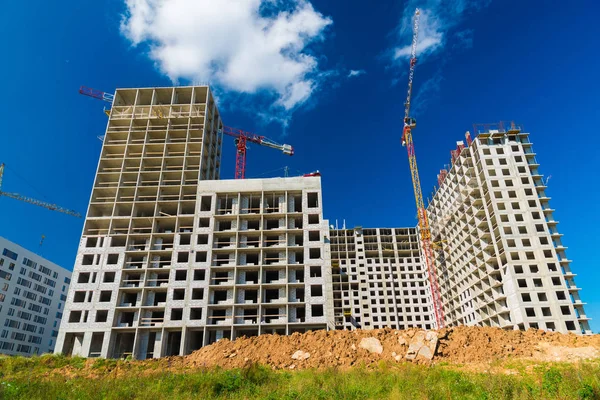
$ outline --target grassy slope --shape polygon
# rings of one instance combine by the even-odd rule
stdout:
[[[498,363],[492,367],[499,373],[483,373],[462,371],[460,366],[440,365],[429,367],[403,363],[397,364],[381,363],[378,368],[369,370],[359,367],[347,371],[333,370],[275,371],[255,365],[239,370],[167,370],[163,368],[149,369],[147,365],[134,362],[107,360],[86,361],[80,358],[68,358],[60,356],[43,356],[33,358],[11,357],[0,358],[0,399],[161,399],[221,398],[234,399],[370,399],[538,399],[542,398],[581,399],[600,399],[600,360],[578,364],[535,364],[522,362]]]

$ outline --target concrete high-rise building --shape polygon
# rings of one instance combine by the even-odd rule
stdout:
[[[75,266],[73,283],[68,296],[65,318],[61,326],[56,352],[86,356],[149,358],[188,353],[223,337],[232,338],[270,332],[285,334],[313,329],[333,328],[333,303],[328,291],[331,286],[331,276],[327,221],[323,220],[319,177],[254,180],[218,181],[222,124],[209,87],[179,87],[150,89],[120,89],[116,92]]]
[[[140,293],[132,287],[161,286],[164,273],[146,270],[151,266],[168,267],[178,259],[173,247],[194,228],[198,181],[218,179],[222,140],[220,116],[210,89],[206,86],[193,87],[118,89],[115,94],[74,269],[74,280],[68,296],[66,316],[61,325],[56,351],[91,356],[120,356],[119,349],[128,346],[126,333],[118,329],[128,325],[135,330],[139,321],[133,321],[124,304],[141,305],[133,299]],[[167,269],[167,275],[172,272],[175,280],[175,270]],[[142,270],[143,274],[133,274],[136,269]]]
[[[436,265],[447,326],[474,325],[521,329],[536,328],[562,332],[591,333],[570,265],[549,202],[550,198],[545,193],[546,185],[540,172],[528,134],[513,125],[507,129],[500,125],[496,129],[484,128],[466,149],[461,142],[453,153],[453,162],[449,171],[442,170],[438,180],[440,185],[428,206],[428,211],[434,242],[439,241]]]
[[[16,244],[0,236],[0,353],[12,355],[26,355],[40,354],[54,351],[58,329],[63,313],[63,307],[70,282],[71,272]]]
[[[331,229],[330,234],[332,266],[332,289],[336,329],[374,329],[387,327],[397,329],[416,327],[427,329],[435,328],[430,288],[425,268],[421,257],[419,239],[416,228],[389,228],[367,229],[356,227],[352,229]]]

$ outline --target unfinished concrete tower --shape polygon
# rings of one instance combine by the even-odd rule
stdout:
[[[173,297],[169,284],[182,274],[174,268],[180,256],[173,248],[185,244],[197,227],[197,186],[199,181],[219,178],[222,123],[210,89],[206,86],[127,89],[118,89],[115,94],[73,274],[74,278],[69,293],[55,351],[67,354],[110,357],[121,356],[132,352],[140,324],[159,320],[158,315],[169,315],[166,305],[166,292],[149,300],[150,287],[165,287]],[[147,317],[147,307],[152,307],[152,317]]]
[[[528,134],[513,125],[508,129],[500,125],[495,127],[484,127],[476,132],[478,136],[465,148],[461,141],[452,155],[453,162],[449,171],[442,170],[438,180],[440,185],[428,207],[432,233],[440,248],[436,264],[447,326],[477,325],[519,329],[536,328],[561,332],[591,333],[570,265],[549,204],[549,198],[545,193],[546,186],[540,173]]]
[[[209,344],[221,338],[235,339],[241,336],[254,336],[266,333],[288,334],[310,330],[333,329],[333,305],[331,293],[331,261],[328,243],[328,222],[322,218],[320,177],[283,178],[215,181],[199,183],[198,190],[200,202],[195,240],[190,247],[192,260],[179,260],[193,267],[185,278],[183,274],[173,284],[175,292],[181,292],[177,302],[167,299],[172,306],[171,314],[177,310],[185,316],[188,333],[192,338],[190,343]],[[186,347],[182,352],[188,352],[194,348]]]
[[[435,328],[431,295],[425,267],[422,262],[419,240],[416,228],[388,228],[366,229],[358,227],[351,229],[331,230],[332,278],[335,319],[336,329],[372,329],[383,328],[404,329],[412,327],[427,329]]]

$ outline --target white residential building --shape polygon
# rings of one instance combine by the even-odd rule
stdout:
[[[0,236],[0,353],[12,355],[29,355],[53,352],[70,281],[71,272],[20,246]]]
[[[440,185],[427,209],[434,239],[442,250],[437,252],[438,275],[446,324],[451,326],[462,325],[494,326],[513,329],[536,328],[561,332],[591,333],[588,321],[570,265],[551,208],[545,191],[546,185],[540,172],[528,133],[513,125],[509,129],[501,125],[494,127],[484,127],[467,148],[461,141],[453,155],[453,162],[449,171],[442,170],[438,180]]]

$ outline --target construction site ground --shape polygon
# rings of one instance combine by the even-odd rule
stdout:
[[[70,358],[62,356],[42,356],[29,359],[9,357],[0,358],[0,398],[62,398],[106,398],[147,398],[151,396],[174,398],[499,398],[600,398],[600,335],[585,336],[530,330],[525,332],[476,327],[457,327],[435,331],[382,329],[365,331],[318,331],[286,336],[270,335],[219,341],[184,357],[169,357],[141,361]]]

